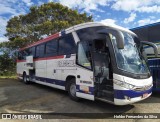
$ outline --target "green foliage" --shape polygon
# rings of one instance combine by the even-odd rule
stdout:
[[[86,22],[92,21],[92,16],[87,16],[87,14],[85,13],[78,13],[78,11],[76,10],[69,9],[69,8],[58,3],[49,2],[51,3],[44,4],[40,6],[32,6],[29,13],[25,15],[22,15],[16,16],[12,18],[8,21],[6,31],[7,31],[6,36],[9,37],[9,41],[10,40],[8,44],[5,44],[10,48],[15,49],[20,48],[26,45],[34,42],[42,38],[43,36],[50,35],[56,32],[74,25]]]
[[[5,76],[3,75],[8,76],[15,74],[15,64],[16,66],[15,62],[15,58],[10,56],[10,54],[8,50],[3,51],[3,53],[4,54],[0,55],[0,76]]]

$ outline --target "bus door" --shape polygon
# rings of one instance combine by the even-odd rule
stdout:
[[[114,102],[114,98],[113,83],[113,77],[111,78],[110,76],[114,74],[112,73],[111,72],[111,62],[109,52],[109,50],[106,43],[106,38],[101,38],[103,39],[97,39],[93,40],[93,47],[92,45],[93,52],[93,64],[94,70],[95,86],[95,94],[96,98],[100,98],[103,99]]]
[[[77,74],[76,83],[76,96],[79,97],[91,100],[94,100],[94,87],[93,74],[92,65],[91,52],[90,47],[87,41],[81,41],[79,42],[78,43],[78,48],[77,57],[76,61],[78,66],[77,67],[77,71],[76,76]]]
[[[46,60],[42,60],[44,57],[44,53],[45,45],[43,44],[39,44],[41,45],[36,46],[36,50],[35,63],[35,72],[36,80],[43,82],[47,81],[46,80],[45,77],[46,79]]]

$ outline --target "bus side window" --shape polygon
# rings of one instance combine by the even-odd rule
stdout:
[[[35,55],[35,47],[32,47],[31,50],[31,54],[33,57],[34,59]]]
[[[22,51],[19,51],[18,54],[18,60],[22,60],[23,58]]]
[[[43,44],[39,45],[36,47],[36,58],[40,58],[44,56],[44,49],[45,45]]]
[[[20,54],[21,56],[20,55],[21,60],[24,60],[26,55],[24,50],[20,52]]]
[[[77,62],[78,64],[89,69],[91,69],[91,56],[89,48],[89,46],[86,41],[83,41],[78,43],[78,47]]]
[[[32,52],[31,53],[31,48],[26,49],[24,50],[25,56],[26,58],[26,56],[30,56]]]
[[[46,43],[46,48],[45,52],[46,56],[56,56],[57,55],[57,51],[58,45],[57,40],[52,40]]]
[[[76,45],[75,42],[73,38],[72,34],[68,34],[63,37],[59,39],[59,55],[64,55],[76,53],[76,47],[75,49]]]
[[[39,56],[39,51],[40,49],[39,48],[41,47],[37,46],[36,47],[36,58],[40,57]]]

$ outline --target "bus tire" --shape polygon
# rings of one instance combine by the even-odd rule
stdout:
[[[23,74],[23,81],[25,84],[29,84],[29,81],[27,81],[27,76],[25,72]]]
[[[71,79],[68,84],[68,93],[71,99],[75,101],[78,101],[79,99],[76,95],[76,84],[74,79]]]

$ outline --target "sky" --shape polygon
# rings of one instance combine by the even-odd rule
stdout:
[[[22,14],[24,15],[28,13],[31,6],[37,5],[39,6],[44,3],[53,2],[58,2],[62,4],[63,5],[67,6],[72,9],[76,9],[81,13],[86,12],[88,16],[89,15],[92,15],[95,22],[103,22],[115,24],[129,29],[153,23],[160,22],[160,15],[159,17],[160,11],[160,0],[1,0],[0,5],[0,42],[9,40],[8,39],[8,38],[3,35],[6,33],[6,29],[7,21],[11,18]]]

